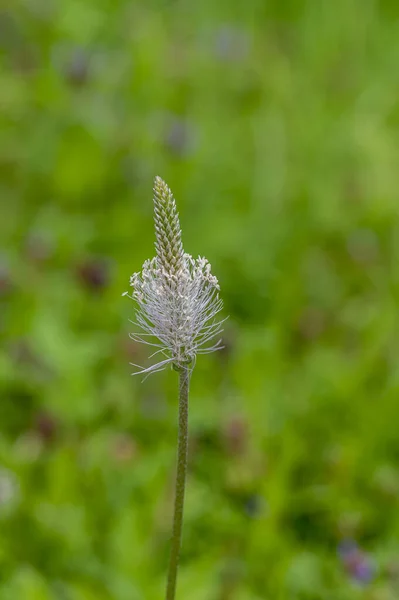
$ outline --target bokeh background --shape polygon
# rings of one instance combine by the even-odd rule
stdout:
[[[0,13],[1,66],[0,85],[0,237],[0,600],[155,600],[163,597],[171,526],[177,412],[175,372],[160,373],[143,382],[132,376],[129,362],[148,364],[147,351],[128,339],[134,305],[121,294],[128,289],[129,275],[153,254],[152,181],[157,173],[169,183],[178,202],[187,252],[206,255],[220,281],[227,320],[224,351],[199,359],[192,379],[190,465],[178,598],[195,600],[394,600],[399,597],[399,335],[397,308],[399,274],[398,174],[399,170],[399,8],[395,0],[254,0],[240,1],[4,0]]]

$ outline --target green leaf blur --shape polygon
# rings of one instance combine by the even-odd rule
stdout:
[[[399,597],[399,202],[397,181],[399,166],[399,7],[394,0],[256,0],[240,1],[4,0],[0,16],[0,600],[156,600],[163,597],[170,539],[177,416],[177,377],[172,370],[140,382],[129,363],[147,364],[147,351],[128,339],[135,305],[122,296],[132,275],[153,252],[152,184],[155,174],[166,179],[179,206],[185,250],[208,257],[219,280],[227,316],[224,351],[199,359],[192,380],[190,406],[190,461],[178,600],[394,600]]]

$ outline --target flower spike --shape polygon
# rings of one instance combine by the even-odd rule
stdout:
[[[209,346],[209,342],[222,332],[222,322],[215,317],[222,310],[223,304],[218,295],[219,287],[218,280],[211,273],[211,266],[205,258],[199,257],[195,259],[183,251],[182,234],[175,200],[171,191],[167,185],[160,177],[156,177],[154,184],[154,216],[156,240],[155,244],[156,256],[149,260],[145,261],[141,271],[132,275],[130,281],[133,291],[130,297],[135,300],[137,307],[135,323],[139,331],[131,335],[132,339],[158,348],[155,354],[163,355],[162,360],[148,368],[140,368],[137,373],[148,374],[164,369],[170,364],[178,369],[185,365],[194,364],[196,355],[211,352],[220,348],[220,340]]]

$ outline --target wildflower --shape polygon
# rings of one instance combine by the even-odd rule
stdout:
[[[197,354],[207,353],[220,348],[220,339],[212,345],[212,341],[221,331],[222,322],[215,317],[223,307],[218,295],[219,287],[217,279],[211,273],[211,266],[205,258],[194,259],[183,250],[180,224],[174,198],[169,188],[160,177],[156,177],[154,185],[154,213],[156,241],[156,256],[143,264],[142,271],[131,276],[132,294],[124,293],[137,302],[136,324],[140,332],[131,334],[132,340],[145,343],[157,348],[154,353],[163,355],[162,360],[147,368],[138,367],[140,373],[152,373],[164,369],[169,363],[179,372],[179,412],[177,464],[172,539],[165,600],[175,600],[177,576],[182,534],[185,489],[186,483],[188,447],[188,415],[190,378]]]
[[[77,275],[82,285],[87,289],[93,292],[100,292],[109,285],[110,273],[110,266],[108,261],[104,258],[98,257],[99,258],[92,257],[84,260],[77,268]]]
[[[364,585],[369,583],[373,578],[375,574],[375,569],[374,564],[370,557],[362,550],[359,547],[355,541],[349,539],[341,542],[338,547],[338,554],[346,571],[354,581]]]
[[[215,43],[215,53],[217,58],[222,61],[234,63],[241,62],[246,59],[250,52],[250,39],[246,31],[243,30],[226,23],[216,32]]]
[[[154,184],[154,216],[156,240],[155,244],[156,254],[154,258],[145,261],[141,272],[135,273],[131,276],[130,283],[133,288],[132,294],[124,293],[137,302],[137,307],[135,324],[139,331],[130,335],[131,339],[158,348],[152,356],[159,354],[163,356],[162,360],[147,368],[134,365],[140,369],[138,373],[150,374],[161,370],[171,363],[178,371],[184,365],[194,366],[197,354],[205,354],[221,348],[220,339],[215,344],[210,343],[222,331],[221,326],[222,322],[215,317],[223,307],[218,295],[219,287],[218,280],[211,273],[211,265],[204,257],[195,258],[184,252],[179,218],[174,197],[168,186],[160,177],[156,177]]]

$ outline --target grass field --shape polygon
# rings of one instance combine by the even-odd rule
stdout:
[[[399,596],[399,203],[399,5],[393,0],[256,0],[240,1],[6,0],[0,11],[0,485],[0,600],[155,600],[163,598],[170,539],[177,416],[177,380],[174,371],[152,376],[143,383],[131,376],[130,362],[147,364],[147,350],[128,340],[134,304],[121,296],[144,259],[153,255],[152,184],[155,174],[167,180],[178,201],[186,251],[207,256],[220,282],[227,317],[224,351],[199,359],[192,380],[190,406],[190,464],[178,600],[396,600]]]

